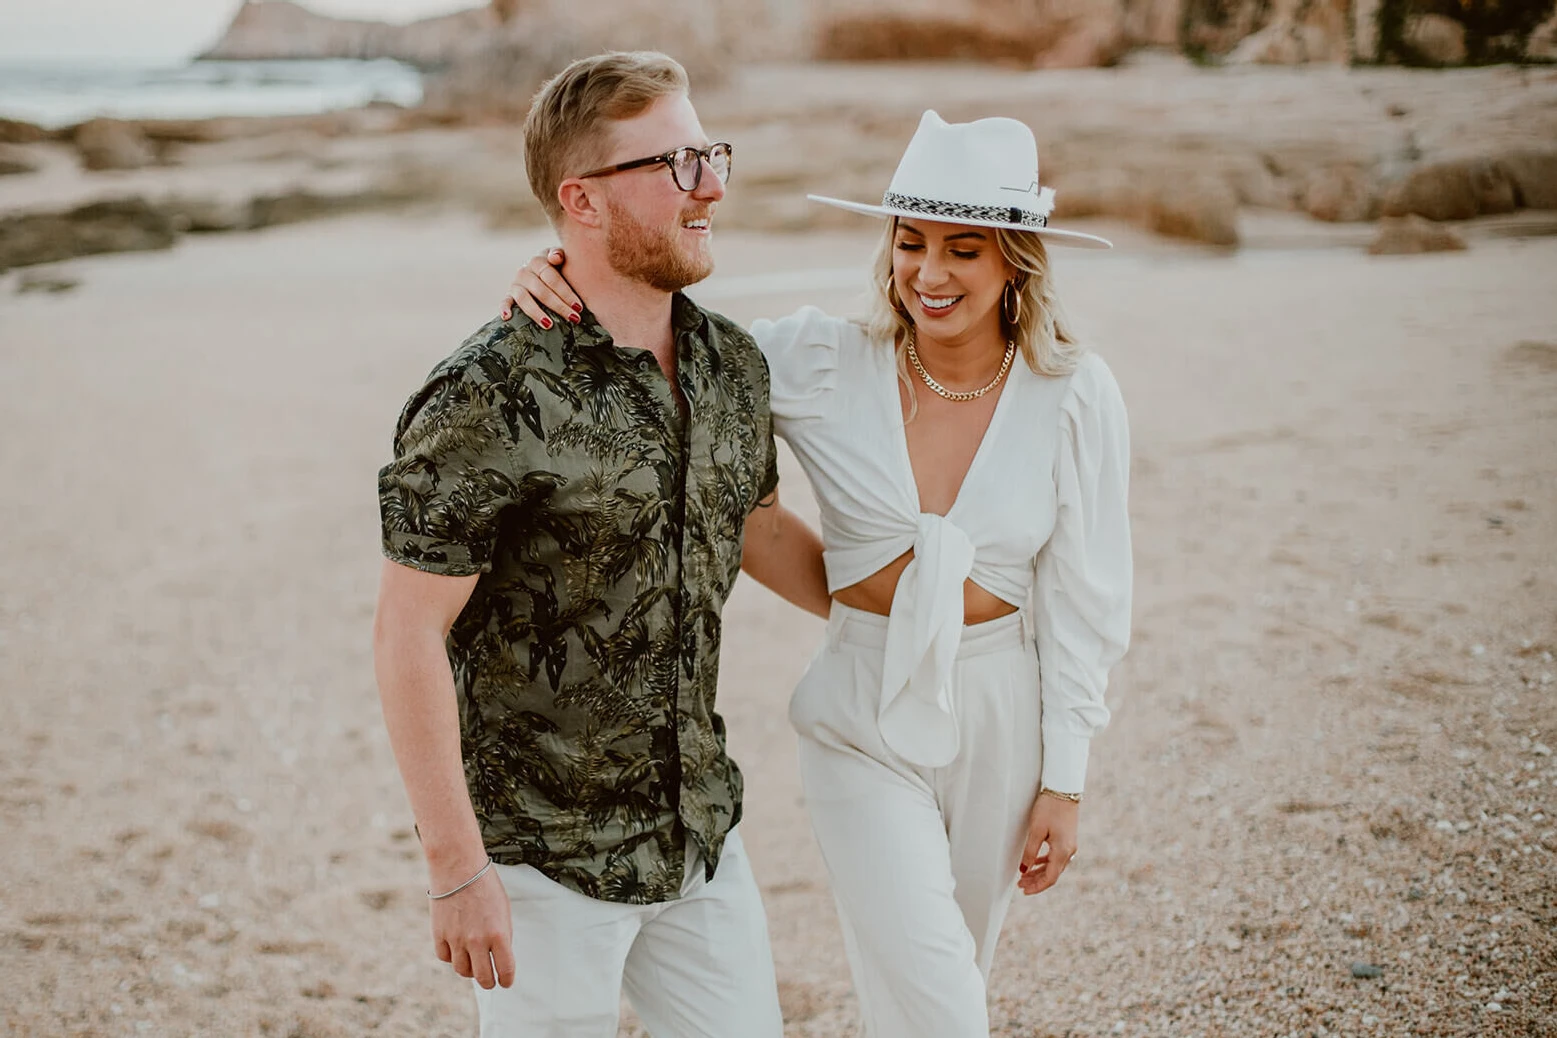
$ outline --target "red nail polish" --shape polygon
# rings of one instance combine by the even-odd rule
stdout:
[[[549,329],[552,327],[553,323],[549,317],[542,316],[541,324],[544,329]]]
[[[581,324],[581,318],[575,313],[568,315],[568,320],[573,323],[577,324]]]
[[[583,308],[581,303],[576,303],[576,302],[572,304],[572,308],[575,313],[581,313]]]
[[[1024,874],[1025,874],[1028,868],[1027,864],[1019,864],[1019,871]]]
[[[509,320],[511,317],[511,313],[507,311],[503,311],[501,315],[504,320]]]

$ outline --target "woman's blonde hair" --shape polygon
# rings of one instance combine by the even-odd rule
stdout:
[[[1047,251],[1039,234],[997,227],[991,229],[1002,257],[1017,270],[1012,287],[1001,296],[1001,327],[1003,335],[1014,342],[1029,367],[1039,375],[1060,376],[1073,372],[1083,350],[1067,327],[1054,290]],[[896,291],[893,275],[893,253],[899,218],[890,218],[872,265],[872,307],[867,327],[872,341],[892,345],[896,352],[900,377],[909,380],[904,344],[913,324]],[[1019,304],[1015,322],[1010,321],[1007,308],[1014,298]]]

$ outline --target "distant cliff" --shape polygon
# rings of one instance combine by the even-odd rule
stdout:
[[[331,59],[343,58],[364,59],[392,58],[428,69],[447,65],[459,53],[470,49],[500,24],[499,16],[489,5],[402,25],[332,18],[314,13],[288,0],[246,0],[220,40],[200,57],[207,60]]]

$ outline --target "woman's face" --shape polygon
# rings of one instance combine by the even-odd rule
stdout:
[[[893,276],[898,293],[920,337],[955,345],[977,337],[1001,334],[999,309],[1003,288],[1015,271],[1002,255],[991,228],[898,217],[893,239]]]

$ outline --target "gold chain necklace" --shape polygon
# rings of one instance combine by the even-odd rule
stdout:
[[[947,389],[934,379],[925,369],[917,353],[914,332],[910,329],[906,341],[906,349],[910,362],[921,379],[930,390],[943,398],[953,402],[965,402],[977,399],[985,395],[1001,383],[1008,372],[1015,354],[1015,343],[1008,340],[1000,369],[990,383],[976,390],[966,391],[952,391]]]

